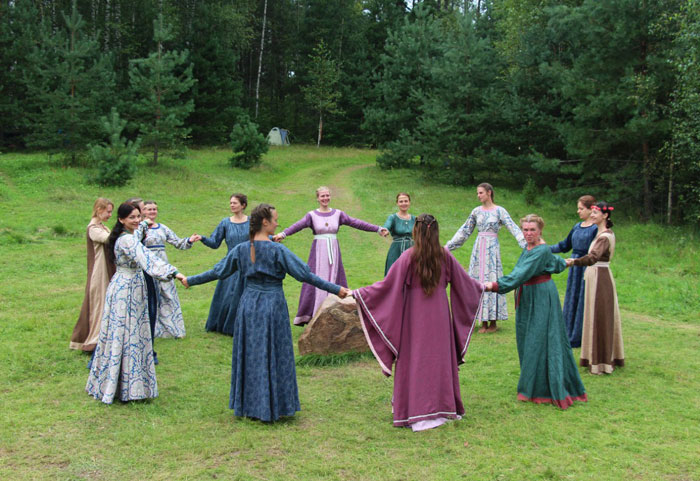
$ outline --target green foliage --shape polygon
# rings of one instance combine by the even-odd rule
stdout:
[[[310,57],[310,62],[308,75],[309,81],[308,85],[302,87],[305,99],[319,115],[319,121],[317,142],[317,146],[320,146],[323,129],[323,118],[325,113],[340,113],[338,106],[338,100],[340,96],[340,91],[338,88],[338,84],[340,77],[340,71],[336,63],[332,58],[329,50],[324,41],[322,39],[314,49],[313,53]]]
[[[103,128],[110,142],[100,145],[91,146],[89,150],[90,156],[97,167],[98,171],[94,179],[97,183],[104,186],[122,186],[127,184],[135,174],[135,163],[138,156],[138,151],[140,140],[133,142],[121,136],[127,121],[121,119],[116,109],[113,108],[109,117],[102,117]]]
[[[258,125],[246,118],[244,118],[235,124],[230,134],[230,144],[233,151],[233,155],[230,159],[230,164],[234,167],[248,169],[261,163],[262,157],[269,150],[269,144],[264,135],[259,132]]]
[[[194,65],[188,62],[188,51],[166,50],[164,44],[173,38],[172,29],[165,23],[162,13],[153,23],[153,39],[156,44],[156,50],[147,57],[130,61],[129,72],[130,83],[135,99],[131,106],[130,116],[135,119],[143,145],[153,149],[153,165],[157,164],[159,154],[162,149],[174,148],[178,146],[186,139],[190,129],[184,126],[185,118],[194,110],[194,101],[181,98],[196,82],[192,74]]]
[[[524,199],[526,205],[533,205],[536,203],[538,194],[538,189],[534,181],[531,177],[528,177],[523,187],[523,191],[522,192]]]

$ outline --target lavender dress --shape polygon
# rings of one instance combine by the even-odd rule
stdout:
[[[308,264],[312,272],[324,280],[344,287],[348,286],[336,235],[341,225],[347,225],[356,229],[372,232],[380,231],[381,227],[350,217],[345,212],[335,209],[328,212],[310,211],[300,220],[282,232],[283,237],[290,236],[305,228],[310,228],[314,235],[309,257]],[[303,325],[309,322],[327,295],[326,291],[316,288],[305,282],[302,287],[297,315],[294,320],[294,325]]]

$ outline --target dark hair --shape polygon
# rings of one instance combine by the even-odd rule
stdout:
[[[588,209],[592,209],[590,208],[595,204],[596,200],[594,196],[590,195],[583,195],[577,200]]]
[[[230,200],[231,199],[235,197],[243,207],[244,210],[246,208],[248,204],[248,200],[246,195],[241,193],[234,193],[230,196]]]
[[[414,246],[412,252],[411,258],[413,262],[415,272],[420,279],[423,290],[426,295],[430,296],[439,283],[442,270],[442,262],[445,254],[439,240],[439,225],[436,219],[432,215],[423,213],[416,218],[413,232]]]
[[[406,196],[411,202],[411,198],[409,194],[405,192],[399,192],[396,196],[396,201],[397,203],[400,196]]]
[[[255,257],[254,236],[262,229],[264,220],[270,221],[275,207],[269,204],[263,203],[256,206],[251,213],[249,217],[249,223],[250,227],[249,231],[250,243],[250,249],[251,261],[255,263]]]
[[[492,185],[488,183],[482,183],[477,186],[477,188],[482,188],[489,192],[490,192],[490,197],[492,202],[493,202],[495,197],[495,193]]]
[[[116,241],[125,230],[124,224],[119,219],[126,219],[134,210],[138,210],[140,214],[139,206],[129,202],[124,202],[119,207],[117,213],[117,220],[108,238],[107,245],[107,251],[106,253],[109,260],[113,263],[116,261],[115,256],[114,249]]]
[[[613,223],[611,219],[612,212],[614,209],[614,207],[608,203],[604,201],[598,201],[595,205],[603,214],[607,214],[608,216],[606,220],[606,228],[613,228]]]

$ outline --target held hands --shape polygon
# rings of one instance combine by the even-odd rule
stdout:
[[[345,287],[341,287],[341,288],[338,294],[336,295],[342,299],[346,298],[347,296],[351,294],[352,291],[349,289]]]
[[[285,238],[283,237],[286,237],[281,234],[277,234],[273,236],[272,239],[275,242],[280,242]]]
[[[177,279],[182,283],[185,288],[189,288],[190,287],[187,281],[187,277],[180,273],[179,272],[176,276]]]
[[[154,224],[153,220],[149,218],[145,218],[144,221],[149,227],[153,225]]]
[[[202,237],[201,235],[197,234],[193,234],[189,239],[189,243],[192,244],[198,241],[201,241]]]
[[[486,282],[485,281],[484,286],[485,291],[492,292],[494,287],[493,282]]]
[[[568,258],[566,259],[565,259],[567,267],[570,267],[574,265],[574,259],[572,258]]]
[[[383,227],[378,231],[378,232],[380,236],[385,237],[387,237],[389,234],[389,230]]]

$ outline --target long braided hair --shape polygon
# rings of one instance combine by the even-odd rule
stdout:
[[[415,271],[420,279],[423,290],[427,296],[430,296],[439,283],[442,270],[442,264],[445,253],[439,241],[439,226],[437,221],[433,215],[423,213],[416,218],[413,233],[414,245],[412,253],[412,259]]]
[[[255,253],[254,238],[257,233],[260,232],[263,226],[263,220],[271,221],[273,212],[276,208],[269,204],[263,203],[256,206],[251,213],[249,217],[249,225],[250,251],[251,261],[255,263]]]

